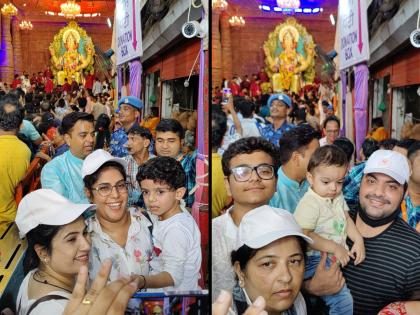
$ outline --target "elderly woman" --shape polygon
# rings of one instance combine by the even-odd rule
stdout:
[[[300,290],[303,279],[305,267],[304,255],[307,242],[312,243],[311,239],[303,234],[301,229],[289,212],[267,206],[262,206],[247,213],[243,218],[239,227],[238,243],[231,256],[237,279],[233,292],[233,307],[238,314],[243,314],[247,308],[261,296],[266,302],[265,310],[272,315],[276,314],[289,315],[306,315],[306,305]]]
[[[113,265],[110,275],[110,282],[122,276],[139,275],[148,275],[150,270],[149,263],[152,257],[152,242],[151,231],[152,223],[136,208],[128,208],[128,192],[125,169],[126,165],[125,160],[111,156],[108,152],[98,149],[85,158],[82,168],[82,174],[85,186],[85,192],[89,200],[97,206],[95,214],[86,220],[92,241],[92,250],[90,254],[89,271],[90,279],[96,274],[105,259],[112,259]]]

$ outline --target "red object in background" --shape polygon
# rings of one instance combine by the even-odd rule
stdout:
[[[19,79],[14,79],[12,82],[11,87],[13,89],[15,89],[19,86],[17,85],[21,85],[21,80]]]
[[[231,81],[229,84],[229,88],[231,89],[232,95],[236,96],[239,95],[240,91],[240,86],[236,83]]]
[[[88,89],[92,89],[93,87],[94,81],[94,77],[95,79],[94,75],[90,74],[88,74],[85,79],[85,88]]]
[[[52,93],[54,87],[53,82],[48,76],[48,78],[45,85],[45,92],[48,93]]]

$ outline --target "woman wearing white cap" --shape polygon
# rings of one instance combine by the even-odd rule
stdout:
[[[306,315],[306,306],[300,290],[303,279],[305,267],[304,255],[305,255],[306,242],[312,243],[311,239],[305,236],[291,214],[287,211],[267,206],[262,206],[247,213],[243,218],[239,227],[238,243],[231,256],[237,279],[233,292],[233,307],[236,314],[243,314],[248,307],[257,302],[258,297],[263,297],[266,303],[265,310],[270,314],[278,314],[287,315],[291,314]]]
[[[83,218],[82,213],[91,208],[91,204],[74,204],[51,189],[40,189],[29,194],[22,199],[17,212],[16,221],[21,237],[26,237],[28,244],[23,263],[26,276],[21,285],[18,296],[17,305],[17,314],[61,314],[64,309],[73,290],[75,282],[75,277],[79,271],[80,267],[88,264],[90,245],[90,241]]]
[[[97,206],[95,214],[86,221],[92,240],[92,250],[90,254],[89,273],[90,280],[98,271],[104,259],[112,259],[113,265],[110,276],[110,282],[122,276],[139,275],[148,275],[150,267],[149,262],[152,257],[152,241],[150,229],[153,224],[136,208],[128,208],[128,192],[125,173],[126,161],[120,158],[114,157],[100,148],[85,158],[82,168],[82,176],[84,181],[86,194],[89,200]]]

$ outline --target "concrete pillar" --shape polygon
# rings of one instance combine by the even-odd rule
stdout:
[[[14,58],[14,73],[17,74],[22,75],[23,71],[22,64],[22,54],[21,35],[21,31],[19,27],[19,20],[15,17],[13,18],[12,19],[12,42]]]
[[[1,32],[0,61],[0,80],[9,84],[11,84],[13,80],[14,74],[14,70],[13,49],[11,35],[11,17],[8,15],[2,15],[1,24]]]
[[[229,16],[225,13],[223,13],[220,18],[221,30],[221,39],[222,61],[222,77],[230,80],[233,76],[232,53],[231,34],[230,29]]]
[[[222,55],[220,37],[219,22],[220,16],[220,12],[213,10],[212,13],[212,36],[211,40],[212,54],[212,86],[214,87],[218,86],[221,87],[222,81]]]

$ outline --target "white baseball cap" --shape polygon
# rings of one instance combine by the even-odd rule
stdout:
[[[19,204],[15,221],[18,227],[20,236],[22,239],[31,230],[42,224],[49,225],[64,225],[73,222],[87,210],[92,210],[96,209],[96,205],[90,204],[76,204],[67,199],[51,189],[38,189],[26,195]]]
[[[250,211],[244,215],[239,226],[239,235],[236,250],[245,245],[254,249],[259,249],[269,244],[278,239],[290,236],[297,236],[301,237],[309,243],[312,244],[313,240],[304,234],[292,214],[285,210],[264,205]]]
[[[410,168],[406,157],[402,154],[398,152],[389,150],[377,150],[371,155],[366,163],[364,170],[364,174],[375,173],[381,173],[387,175],[391,177],[401,184],[408,183],[410,176]]]
[[[82,167],[82,178],[83,178],[88,175],[90,175],[96,172],[101,166],[107,162],[111,162],[112,161],[116,162],[120,164],[125,168],[127,167],[127,162],[123,159],[116,157],[112,156],[111,154],[106,151],[102,149],[97,149],[86,157],[84,160]]]

